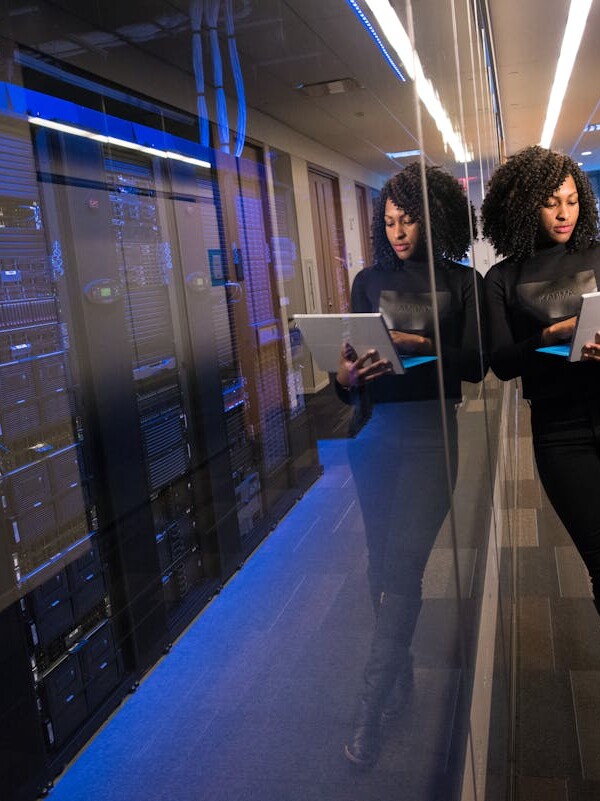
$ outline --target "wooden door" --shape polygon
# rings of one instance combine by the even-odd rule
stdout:
[[[371,236],[371,223],[373,212],[372,191],[359,184],[355,184],[359,228],[361,244],[362,254],[361,260],[357,266],[361,268],[373,265],[373,258]]]
[[[345,253],[337,180],[331,176],[309,169],[312,220],[315,239],[317,269],[321,300],[321,312],[326,313],[343,313],[349,311],[349,284]]]

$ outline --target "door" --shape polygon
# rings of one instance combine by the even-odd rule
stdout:
[[[361,244],[362,254],[358,267],[362,268],[367,267],[373,264],[373,257],[370,230],[373,213],[373,202],[372,191],[359,184],[355,184],[359,228]]]
[[[312,220],[315,239],[317,269],[321,299],[321,312],[326,313],[341,313],[349,311],[349,283],[347,269],[337,180],[333,177],[309,168],[309,178]]]

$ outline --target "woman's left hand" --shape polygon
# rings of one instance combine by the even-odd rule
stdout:
[[[395,330],[390,330],[390,334],[393,342],[399,353],[404,354],[408,354],[429,355],[433,353],[433,345],[432,340],[421,335]]]
[[[596,332],[594,342],[588,342],[582,347],[581,360],[584,361],[595,361],[600,362],[600,331]]]

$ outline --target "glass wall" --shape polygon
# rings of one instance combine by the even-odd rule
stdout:
[[[475,225],[485,185],[503,150],[483,2],[339,0],[166,0],[83,4],[70,0],[30,4],[3,2],[0,101],[0,382],[1,630],[10,646],[2,657],[2,783],[11,799],[35,797],[77,756],[52,792],[67,798],[193,797],[233,799],[501,799],[506,793],[511,738],[512,568],[506,490],[514,457],[508,425],[512,400],[487,368],[479,280],[494,260]],[[345,314],[383,311],[388,327],[426,343],[401,375],[376,377],[365,386],[336,386],[331,366],[317,359],[296,324],[295,314]],[[417,251],[404,259],[390,232],[397,212],[403,232],[413,213],[394,202],[378,216],[380,190],[389,178],[416,164]],[[453,221],[436,189],[435,167],[454,180],[474,208],[474,218]],[[467,226],[464,257],[446,243]],[[341,352],[346,322],[331,347]]]

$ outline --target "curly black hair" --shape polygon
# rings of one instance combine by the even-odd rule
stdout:
[[[579,216],[572,234],[566,246],[569,251],[581,250],[594,245],[598,232],[598,214],[595,197],[589,179],[573,159],[564,154],[535,145],[522,149],[497,168],[489,181],[482,206],[483,235],[490,241],[498,253],[522,263],[534,253],[539,226],[539,212],[544,203],[563,183],[570,174],[573,178],[579,197]]]
[[[425,170],[434,258],[463,259],[471,243],[470,214],[473,233],[476,237],[476,220],[474,212],[459,181],[439,167],[426,165]],[[390,200],[418,223],[422,224],[424,217],[420,162],[412,162],[384,184],[374,211],[372,227],[372,239],[377,269],[396,270],[401,262],[387,239],[384,220],[386,200]]]

